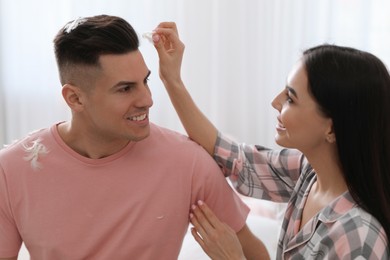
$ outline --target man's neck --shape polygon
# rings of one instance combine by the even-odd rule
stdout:
[[[65,143],[67,145],[73,150],[79,154],[85,157],[93,159],[98,159],[110,156],[118,152],[128,145],[129,141],[121,140],[117,141],[113,140],[109,142],[90,134],[94,131],[83,131],[83,129],[79,129],[72,124],[73,123],[69,121],[60,124],[56,127],[59,135]]]

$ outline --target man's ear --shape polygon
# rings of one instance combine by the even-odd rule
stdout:
[[[72,110],[76,112],[80,112],[83,110],[84,106],[82,99],[83,94],[82,90],[78,87],[71,84],[64,84],[62,88],[62,95],[65,101]]]
[[[333,127],[333,122],[330,118],[329,120],[330,120],[328,129],[327,130],[325,137],[326,135],[326,141],[329,143],[334,143],[336,142],[336,138]]]

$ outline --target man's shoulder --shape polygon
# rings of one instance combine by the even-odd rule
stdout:
[[[50,128],[41,128],[43,129],[36,130],[31,132],[25,136],[19,139],[15,140],[9,144],[4,145],[4,146],[0,151],[0,163],[9,162],[17,158],[23,157],[22,154],[25,154],[27,150],[32,149],[38,145],[36,144],[41,144],[45,142],[50,134]]]
[[[177,131],[160,126],[155,124],[151,124],[151,137],[155,140],[157,140],[161,142],[165,142],[176,146],[185,146],[189,148],[198,149],[200,148],[200,145],[199,145],[193,141],[186,135]]]
[[[151,134],[149,142],[151,142],[162,149],[166,150],[167,153],[174,153],[180,157],[189,157],[189,156],[193,159],[197,158],[202,161],[205,162],[209,161],[214,163],[214,161],[205,149],[185,135],[176,131],[163,127],[153,124],[151,127]]]

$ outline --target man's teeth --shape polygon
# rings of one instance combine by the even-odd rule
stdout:
[[[130,118],[131,121],[141,121],[145,119],[146,118],[146,114],[143,114],[143,115],[131,117]]]

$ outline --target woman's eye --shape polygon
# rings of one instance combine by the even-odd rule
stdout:
[[[286,101],[289,103],[293,103],[293,99],[289,96],[289,93],[286,93]]]

